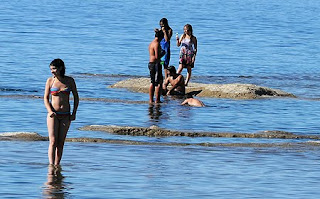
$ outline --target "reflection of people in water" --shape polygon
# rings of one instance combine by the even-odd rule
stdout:
[[[157,120],[158,120],[163,113],[162,112],[160,109],[161,106],[158,104],[155,105],[151,104],[149,106],[149,113],[150,119]]]
[[[192,98],[188,98],[181,103],[181,105],[187,105],[197,107],[203,107],[205,106],[203,102],[197,99],[190,97]]]
[[[169,66],[167,69],[168,73],[168,77],[165,80],[163,84],[163,90],[165,95],[185,95],[185,87],[184,78],[181,74],[177,74],[174,66]],[[170,83],[172,87],[169,89],[168,90],[168,86]]]
[[[43,191],[43,194],[45,198],[64,198],[65,196],[65,192],[64,190],[65,188],[63,184],[63,180],[64,178],[62,174],[61,173],[61,168],[60,166],[50,165],[48,167],[47,182],[44,184],[46,185]]]

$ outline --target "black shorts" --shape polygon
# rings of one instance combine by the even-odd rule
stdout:
[[[162,68],[160,63],[149,62],[148,66],[150,73],[151,83],[155,86],[159,86],[157,85],[162,84],[163,79],[162,72]]]

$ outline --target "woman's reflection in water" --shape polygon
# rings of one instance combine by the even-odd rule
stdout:
[[[48,168],[47,181],[44,188],[43,193],[44,198],[50,199],[57,198],[65,198],[65,196],[67,196],[66,188],[63,181],[64,179],[63,175],[61,173],[61,166],[49,165]]]

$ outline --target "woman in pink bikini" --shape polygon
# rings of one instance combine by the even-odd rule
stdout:
[[[49,141],[48,156],[50,165],[59,165],[62,157],[63,149],[65,140],[71,121],[76,120],[76,114],[79,102],[79,98],[75,82],[73,78],[65,75],[65,67],[64,62],[60,59],[54,59],[49,65],[51,72],[53,76],[47,79],[44,96],[44,103],[46,108],[48,112],[47,117],[47,124],[49,137]],[[70,107],[70,92],[72,92],[74,100],[72,113]],[[51,101],[50,98],[50,93],[51,95]]]
[[[179,67],[177,73],[179,74],[182,72],[183,68],[187,68],[187,76],[185,84],[186,87],[191,77],[192,68],[194,68],[194,64],[197,51],[197,39],[193,34],[192,26],[190,24],[186,24],[184,27],[184,33],[180,38],[177,38],[177,47],[181,46],[180,53],[179,58],[180,56],[179,63]]]

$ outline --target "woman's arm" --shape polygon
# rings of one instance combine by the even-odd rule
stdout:
[[[180,104],[183,105],[188,104],[189,99],[187,99],[185,100]]]
[[[175,89],[181,85],[184,85],[184,79],[182,75],[179,75],[176,79],[172,80],[171,81],[172,88],[171,86],[170,90],[168,90],[168,94],[172,94],[170,93],[175,90]]]
[[[162,27],[162,30],[164,34],[164,39],[165,37],[166,42],[169,42],[171,38],[172,34],[172,29],[168,29],[168,31],[166,31],[165,27]]]
[[[49,113],[50,117],[53,117],[55,114],[52,109],[52,107],[49,100],[50,94],[50,87],[52,79],[53,78],[48,78],[46,82],[45,90],[44,95],[44,104],[46,108],[48,113]]]
[[[167,77],[164,82],[162,88],[164,93],[167,93],[168,89],[167,91],[167,87],[169,83],[169,77]]]
[[[195,61],[196,56],[198,48],[197,50],[197,39],[194,35],[192,40],[194,45],[194,55],[192,59],[193,64]]]
[[[178,48],[181,44],[181,40],[182,42],[183,35],[181,35],[180,39],[177,39],[177,46]]]
[[[170,40],[172,36],[173,32],[171,28],[168,29],[168,35],[167,33],[168,39],[169,40],[166,39],[167,42],[170,41]]]
[[[71,78],[71,88],[74,100],[73,110],[71,116],[70,115],[70,120],[72,121],[76,119],[76,113],[78,108],[79,102],[79,97],[77,89],[76,84],[73,78]]]
[[[194,36],[193,38],[194,48],[195,56],[197,52],[197,38]]]

